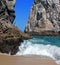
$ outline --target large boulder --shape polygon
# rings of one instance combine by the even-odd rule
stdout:
[[[30,15],[28,20],[28,22],[25,28],[25,32],[30,34],[31,36],[33,33],[35,34],[35,33],[37,33],[38,36],[40,34],[40,35],[59,35],[60,34],[60,0],[34,0],[34,2],[30,11]],[[44,33],[42,33],[43,31]],[[36,32],[34,33],[34,32]],[[38,34],[38,33],[40,33]]]

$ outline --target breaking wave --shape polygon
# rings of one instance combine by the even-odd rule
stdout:
[[[31,39],[29,40],[25,40],[21,45],[20,47],[19,45],[19,50],[17,54],[15,55],[39,55],[48,56],[52,58],[59,64],[60,64],[60,47],[54,45],[48,44],[44,45],[46,44],[36,44],[40,42],[42,43],[46,42],[44,43],[51,43],[46,41],[40,39],[40,40]]]

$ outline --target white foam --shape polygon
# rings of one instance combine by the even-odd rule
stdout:
[[[31,44],[33,43],[28,40],[25,40],[21,45],[20,47],[19,45],[19,49],[20,51],[15,55],[41,55],[48,56],[54,59],[54,61],[55,59],[57,63],[60,63],[60,47],[49,45],[37,44]]]

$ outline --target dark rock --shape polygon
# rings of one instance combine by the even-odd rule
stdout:
[[[5,53],[7,53],[13,55],[17,53],[19,49],[19,47],[21,43],[22,42],[24,42],[22,41],[29,38],[29,36],[28,35],[22,32],[14,25],[13,26],[13,22],[15,18],[15,11],[14,10],[15,0],[1,0],[0,3],[0,52]]]

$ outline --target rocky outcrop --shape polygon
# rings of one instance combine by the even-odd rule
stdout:
[[[5,53],[11,54],[12,55],[16,54],[19,49],[20,48],[18,48],[21,43],[21,41],[22,43],[24,39],[28,39],[30,37],[28,35],[22,32],[14,25],[13,26],[13,22],[15,17],[14,4],[15,6],[15,0],[1,0],[0,3],[0,52]]]
[[[30,14],[27,25],[26,24],[25,32],[30,34],[31,35],[56,35],[60,34],[60,0],[34,0],[33,6],[32,7],[30,11]]]
[[[13,22],[15,18],[15,13],[14,8],[15,4],[15,0],[1,0],[0,3],[0,21],[2,19],[7,20],[9,20],[5,22],[9,22],[8,21],[12,23],[13,23]]]

